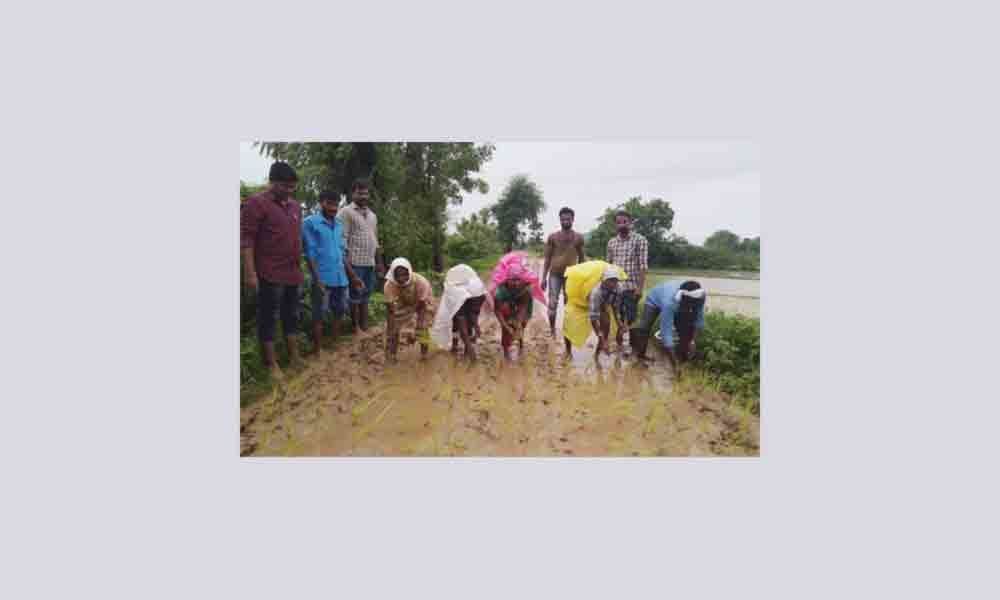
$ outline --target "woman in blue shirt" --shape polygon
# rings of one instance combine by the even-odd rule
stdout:
[[[662,340],[675,373],[679,375],[679,361],[689,359],[694,352],[696,335],[704,328],[704,312],[706,292],[698,282],[674,280],[665,282],[651,289],[647,294],[642,318],[638,327],[632,330],[630,337],[635,343],[638,358],[646,359],[646,350],[649,336],[656,318],[660,316],[660,328]],[[679,339],[675,349],[674,334],[675,327],[678,333]]]

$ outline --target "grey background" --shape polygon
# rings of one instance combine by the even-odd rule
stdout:
[[[247,2],[238,7],[75,6],[19,8],[9,21],[6,132],[5,306],[4,537],[3,597],[540,597],[979,597],[996,598],[995,351],[996,93],[992,10],[966,4],[840,3],[559,4],[299,6]],[[237,139],[371,139],[749,139],[768,156],[763,204],[763,457],[758,460],[242,460],[237,456]]]

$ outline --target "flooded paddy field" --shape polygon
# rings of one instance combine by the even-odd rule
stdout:
[[[668,361],[656,351],[653,363],[641,364],[623,351],[594,357],[595,337],[567,359],[560,337],[551,338],[544,308],[537,303],[525,337],[524,354],[515,349],[513,361],[503,361],[496,318],[484,307],[480,322],[483,334],[475,364],[434,346],[426,360],[420,359],[418,346],[404,333],[397,365],[386,366],[383,329],[379,326],[311,359],[303,371],[240,413],[241,455],[269,456],[759,456],[759,419],[714,392],[674,381]],[[729,280],[698,278],[710,291],[711,310],[726,310],[722,302],[748,302],[736,312],[759,313],[759,281],[741,280],[734,285],[755,284],[758,298],[721,295],[725,291],[747,291],[751,288],[733,288]]]

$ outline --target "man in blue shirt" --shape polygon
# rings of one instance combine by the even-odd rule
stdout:
[[[629,339],[635,339],[638,358],[645,359],[648,339],[654,323],[659,315],[662,341],[676,375],[680,374],[679,361],[689,359],[694,352],[696,335],[704,328],[705,291],[698,282],[674,280],[662,283],[649,291],[646,297],[642,318],[638,327],[632,330]],[[676,327],[679,338],[676,348],[674,342],[674,331]]]
[[[325,316],[333,312],[332,337],[337,338],[340,321],[347,309],[348,280],[355,289],[363,285],[345,258],[346,243],[344,237],[342,224],[337,219],[339,195],[335,192],[325,191],[320,194],[321,213],[312,215],[305,219],[302,226],[302,244],[312,278],[312,306],[314,354],[320,351]]]

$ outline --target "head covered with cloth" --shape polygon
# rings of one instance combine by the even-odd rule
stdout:
[[[469,266],[465,264],[460,264],[448,270],[445,278],[442,299],[437,311],[431,330],[431,338],[438,347],[445,348],[453,341],[453,320],[468,301],[483,300],[486,293],[486,287],[475,271]],[[478,319],[478,310],[474,316]]]
[[[433,292],[430,282],[420,274],[414,272],[410,263],[406,258],[400,257],[392,261],[388,271],[384,288],[384,296],[387,307],[387,325],[386,329],[387,345],[387,356],[394,361],[398,346],[398,341],[401,327],[409,321],[412,316],[416,315],[416,335],[421,347],[421,354],[426,356],[429,340],[427,333],[427,324],[429,320],[429,313],[433,299]]]
[[[524,252],[517,251],[506,254],[498,262],[491,275],[487,296],[490,303],[498,286],[510,283],[516,287],[529,286],[532,298],[546,305],[546,297],[540,286],[540,280],[538,276],[528,265],[528,255]]]

